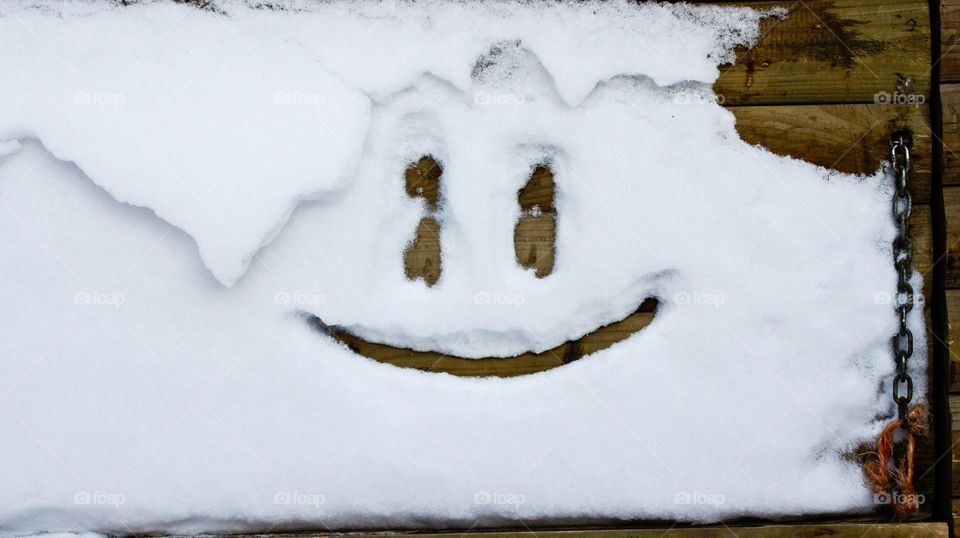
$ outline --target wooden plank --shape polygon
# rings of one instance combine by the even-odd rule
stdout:
[[[960,524],[960,499],[954,498],[952,504],[952,516],[954,524],[954,528],[957,529]],[[956,465],[956,462],[953,463]]]
[[[952,441],[951,445],[952,449],[951,453],[952,463],[952,492],[954,496],[960,496],[960,449],[958,449],[958,443],[960,443],[960,417],[957,416],[960,411],[960,395],[950,394],[949,401],[951,411],[952,427]]]
[[[941,52],[940,65],[942,82],[955,82],[960,81],[960,0],[941,0]]]
[[[918,0],[789,0],[777,2],[743,2],[744,5],[761,8],[788,7],[790,12],[784,20],[769,18],[761,23],[762,38],[753,49],[738,51],[736,64],[721,67],[721,75],[714,88],[727,104],[816,103],[845,102],[874,103],[879,93],[928,96],[930,91],[931,37],[927,2]]]
[[[960,187],[945,187],[943,190],[945,215],[947,215],[946,228],[946,247],[944,263],[946,270],[946,289],[960,289]]]
[[[430,287],[438,281],[442,268],[442,261],[440,239],[440,224],[434,217],[425,217],[420,220],[413,239],[404,252],[404,266],[406,278],[413,280],[422,279]]]
[[[925,502],[921,506],[919,515],[925,519],[932,514],[936,476],[935,469],[938,456],[935,450],[935,441],[932,426],[926,435],[917,439],[914,485],[919,493],[924,494]],[[931,364],[932,350],[932,313],[929,303],[924,308],[924,317],[927,329],[928,340],[926,348],[927,352],[927,359],[926,378],[928,390],[933,384]]]
[[[542,530],[482,531],[468,531],[469,534],[488,538],[528,538],[532,536],[540,538],[653,538],[671,537],[728,538],[735,535],[744,538],[794,538],[824,536],[840,538],[850,537],[891,538],[914,537],[948,537],[947,523],[883,523],[867,522],[860,523],[786,524],[747,526],[726,525],[699,527],[671,527],[627,529]],[[270,534],[271,538],[383,538],[383,532],[359,533],[331,533]],[[461,531],[438,532],[394,531],[389,535],[414,535],[418,538],[454,538],[468,534]],[[226,538],[256,538],[264,535],[222,535]]]
[[[580,359],[595,352],[605,349],[627,338],[648,325],[654,317],[657,301],[652,299],[644,302],[636,311],[622,320],[604,326],[574,341],[566,342],[554,348],[538,353],[528,352],[511,358],[498,358],[492,357],[475,359],[458,357],[430,351],[419,351],[366,341],[344,329],[325,325],[316,318],[310,319],[314,328],[338,340],[356,353],[373,360],[398,366],[432,372],[441,372],[461,376],[486,376],[509,377],[534,373],[557,367]]]
[[[440,225],[435,216],[440,203],[442,168],[432,156],[423,156],[415,163],[410,164],[405,171],[405,189],[409,197],[422,200],[428,213],[419,223],[414,238],[404,251],[404,265],[406,277],[411,280],[422,279],[429,286],[433,286],[439,279],[442,267],[440,236]]]
[[[960,84],[943,84],[940,88],[942,107],[944,162],[943,185],[960,185]]]
[[[911,220],[911,229],[914,241],[914,270],[923,276],[923,296],[932,297],[932,282],[933,278],[932,271],[933,254],[932,249],[932,219],[929,205],[916,205]],[[928,303],[925,308],[930,308]]]
[[[874,174],[882,162],[888,159],[890,150],[889,137],[895,131],[908,128],[913,134],[913,143],[911,152],[912,168],[909,179],[914,201],[921,204],[929,201],[932,172],[932,132],[928,125],[929,110],[927,106],[856,104],[836,105],[749,106],[728,108],[736,116],[736,128],[742,139],[752,144],[760,144],[776,154],[789,156],[848,173]]]
[[[947,342],[950,355],[950,392],[960,392],[960,290],[946,290],[947,330]],[[960,215],[954,215],[950,217],[952,221],[960,217]]]
[[[518,202],[522,213],[515,227],[514,236],[515,257],[520,266],[529,269],[534,269],[537,278],[542,278],[552,273],[554,267],[556,254],[556,230],[555,185],[553,174],[548,162],[538,166],[534,169],[529,180],[518,194]]]

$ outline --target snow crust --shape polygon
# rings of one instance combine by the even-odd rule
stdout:
[[[278,12],[222,3],[222,14],[159,2],[117,9],[101,3],[2,5],[0,63],[0,161],[0,333],[6,349],[0,365],[0,475],[0,533],[84,530],[106,533],[449,526],[663,519],[704,522],[740,516],[780,517],[874,509],[873,498],[850,451],[872,438],[891,411],[889,338],[896,330],[889,175],[849,176],[773,154],[739,140],[733,119],[709,88],[733,46],[755,40],[760,14],[747,9],[625,4],[296,4]],[[512,379],[468,379],[401,369],[366,360],[307,327],[305,312],[377,341],[474,357],[547,349],[624,316],[650,295],[662,302],[653,324],[618,345],[556,370]],[[427,153],[444,165],[443,274],[434,288],[404,279],[402,253],[425,209],[403,193],[403,167]],[[557,263],[553,274],[542,280],[515,264],[512,242],[519,188],[542,162],[551,163],[558,187]],[[916,336],[915,381],[924,395],[925,342],[921,307],[909,319]]]

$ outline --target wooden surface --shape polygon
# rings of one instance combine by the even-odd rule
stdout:
[[[924,277],[923,294],[929,298],[932,291],[932,224],[930,207],[933,139],[929,108],[931,68],[929,13],[926,2],[909,0],[815,0],[800,2],[735,2],[761,8],[780,6],[790,8],[784,19],[771,18],[762,22],[762,36],[756,48],[737,51],[737,64],[722,67],[714,89],[736,120],[737,131],[746,142],[761,145],[777,153],[848,173],[873,174],[889,156],[889,135],[904,128],[912,132],[910,187],[915,204],[911,226],[915,241],[915,270]],[[514,240],[518,264],[546,276],[552,267],[557,219],[564,218],[552,209],[553,185],[540,170],[517,195],[523,216],[516,226]],[[367,342],[347,342],[363,353],[398,365],[470,375],[520,375],[559,361],[554,357],[528,357],[515,361],[472,361],[439,355],[427,356],[387,347],[376,349]],[[960,215],[960,158],[950,150],[953,143],[960,152],[960,85],[938,88],[945,100],[946,184],[958,186],[945,192],[948,214]],[[410,251],[416,268],[407,267],[407,275],[423,275],[439,255],[438,229],[423,230],[423,222]],[[958,289],[950,294],[953,311],[960,307],[960,218],[955,218],[948,232],[948,284]],[[917,461],[919,491],[932,494],[934,456],[931,439],[922,440]],[[594,336],[601,344],[625,337],[622,330]],[[858,528],[853,534],[877,533],[880,527]],[[787,526],[782,532],[803,534],[810,530]],[[960,359],[955,366],[955,386],[960,390]],[[637,317],[636,329],[650,320]],[[767,534],[782,531],[767,527]],[[921,517],[930,515],[927,505]],[[530,212],[533,205],[544,211]],[[956,77],[960,81],[960,59]]]
[[[960,0],[948,0],[941,3],[941,85],[939,89],[942,105],[944,159],[943,192],[947,229],[945,263],[946,267],[947,341],[950,357],[950,405],[953,418],[953,451],[952,455],[954,500],[953,507],[955,526],[959,523],[960,509],[960,452],[956,447],[960,439],[960,348],[960,285],[960,157],[957,153],[960,149],[960,83],[960,20]]]
[[[943,181],[944,208],[946,220],[946,247],[944,263],[946,271],[947,341],[950,364],[950,406],[953,419],[952,428],[953,433],[952,454],[954,500],[953,504],[954,526],[958,526],[960,513],[960,451],[956,448],[960,442],[960,346],[960,282],[960,155],[960,68],[960,0],[946,0],[941,3],[941,84],[939,90],[942,106],[944,170]]]
[[[537,278],[543,278],[552,273],[556,255],[556,224],[557,215],[555,205],[555,184],[552,171],[548,165],[539,165],[534,169],[529,180],[518,193],[518,203],[522,212],[515,228],[514,241],[516,260],[521,267],[533,269]]]
[[[941,82],[960,82],[960,0],[941,0],[941,56],[939,65],[941,70]]]
[[[744,140],[750,143],[763,145],[776,154],[792,156],[826,167],[850,173],[873,174],[879,169],[881,162],[889,158],[891,133],[900,129],[908,129],[913,132],[912,173],[909,180],[915,203],[929,203],[931,179],[931,131],[929,127],[929,110],[927,106],[895,105],[878,105],[872,104],[847,104],[729,107],[730,111],[735,115],[737,131]]]
[[[772,18],[762,22],[762,37],[758,45],[750,50],[739,51],[736,64],[721,68],[721,76],[714,87],[727,104],[872,103],[879,92],[929,95],[931,45],[927,3],[910,0],[789,0],[779,2],[740,2],[745,5],[764,8],[779,6],[789,8],[789,15],[783,20]]]
[[[416,163],[412,163],[405,171],[405,189],[408,196],[423,201],[426,213],[419,223],[414,236],[404,253],[405,276],[410,280],[422,279],[429,286],[434,285],[439,279],[442,269],[441,260],[440,225],[437,219],[437,214],[441,201],[441,192],[442,168],[432,156],[423,156]]]
[[[781,2],[756,1],[735,3],[762,8],[780,6],[790,8],[785,19],[765,19],[759,44],[751,50],[738,50],[736,64],[722,67],[714,89],[736,117],[738,133],[748,142],[764,145],[774,152],[852,173],[873,173],[888,153],[888,134],[903,127],[914,133],[911,186],[916,204],[913,220],[916,269],[924,278],[924,293],[930,297],[932,256],[930,196],[931,174],[931,135],[928,103],[931,89],[931,35],[927,2],[910,0],[785,0]],[[676,535],[685,536],[947,536],[946,525],[929,523],[889,524],[863,523],[831,524],[680,528],[485,533],[496,538],[535,536],[550,538],[591,536],[618,538]],[[960,93],[960,86],[944,85],[934,90],[944,95],[945,191],[948,225],[948,318],[960,321]],[[408,254],[408,276],[430,280],[441,272],[437,221],[422,223]],[[942,60],[942,81],[960,83],[960,0],[947,0],[942,5]],[[551,224],[544,219],[517,227],[515,242],[519,264],[539,267],[530,257],[531,244],[540,252],[555,241],[546,231]],[[960,392],[960,322],[950,325],[951,386]],[[921,447],[918,471],[921,492],[929,493],[932,476],[928,471],[934,457],[929,441]],[[424,197],[429,209],[442,194],[442,187],[409,190],[409,195]],[[519,362],[515,371],[500,371],[499,375],[522,374]],[[909,99],[906,104],[887,104],[896,99]],[[419,534],[436,537],[452,534]]]
[[[530,352],[507,358],[463,358],[430,351],[417,351],[368,342],[338,327],[320,326],[320,330],[346,345],[356,353],[380,362],[431,372],[443,372],[463,376],[487,376],[510,377],[540,372],[575,361],[620,342],[649,324],[653,319],[656,306],[656,300],[647,300],[636,311],[622,320],[604,326],[574,341],[566,342],[554,348],[538,353]]]

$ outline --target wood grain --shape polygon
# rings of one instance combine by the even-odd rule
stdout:
[[[548,275],[553,271],[556,255],[556,217],[551,214],[530,215],[526,214],[519,219],[514,231],[514,244],[517,263],[522,267],[534,270],[537,277],[542,278]]]
[[[960,415],[960,395],[956,394],[950,394],[949,401],[952,422],[951,426],[953,443],[951,443],[952,447],[952,451],[951,455],[952,461],[952,491],[954,496],[960,496],[960,451],[958,443],[960,443]]]
[[[940,91],[942,107],[944,168],[943,179],[943,185],[960,185],[960,84],[945,84],[940,87]]]
[[[522,213],[515,227],[514,234],[514,244],[517,263],[522,267],[534,270],[537,278],[543,278],[552,273],[556,256],[556,237],[557,221],[555,204],[556,186],[551,168],[545,165],[539,165],[533,171],[529,180],[518,193],[518,201]]]
[[[933,262],[932,239],[932,217],[929,205],[915,205],[910,223],[910,227],[914,242],[914,270],[923,277],[923,297],[932,297],[932,283],[933,279],[932,270]],[[927,301],[927,308],[929,308],[929,301]]]
[[[946,228],[946,248],[944,261],[946,270],[946,288],[951,289],[960,289],[960,186],[943,188],[945,214],[947,215]]]
[[[441,202],[441,184],[442,168],[432,156],[427,155],[420,158],[405,169],[405,189],[409,197],[423,199],[428,214],[420,220],[413,239],[404,252],[404,268],[406,277],[412,280],[421,279],[429,286],[433,286],[439,279],[442,269],[440,235],[441,231],[439,223],[435,216]]]
[[[437,220],[432,217],[425,217],[420,220],[413,239],[406,249],[404,255],[404,267],[406,277],[411,280],[422,279],[430,286],[434,285],[438,280],[442,269],[442,262],[440,240],[440,226]]]
[[[947,342],[950,355],[950,393],[960,392],[960,290],[946,290],[947,324]]]
[[[940,65],[942,82],[960,82],[960,0],[941,0],[941,38]]]
[[[540,372],[567,364],[609,347],[627,338],[647,326],[654,318],[657,302],[651,299],[644,302],[636,311],[622,320],[604,326],[574,341],[570,341],[540,353],[527,353],[507,358],[483,358],[477,359],[463,358],[435,352],[419,351],[366,341],[340,328],[327,326],[314,317],[311,322],[315,329],[336,339],[358,354],[371,359],[396,366],[469,377],[484,376],[510,377]]]
[[[878,92],[928,96],[930,91],[931,39],[927,2],[912,0],[788,0],[779,2],[740,2],[758,8],[789,7],[789,13],[784,21],[771,17],[761,23],[762,38],[753,49],[738,51],[736,64],[721,67],[721,75],[714,88],[727,104],[874,103]]]
[[[405,171],[405,190],[410,198],[423,198],[429,211],[436,211],[440,198],[440,181],[442,174],[442,166],[431,156],[423,156],[416,162],[407,167]]]
[[[760,144],[776,154],[789,156],[829,168],[856,174],[873,174],[890,155],[889,136],[896,131],[908,128],[913,134],[911,153],[912,166],[909,182],[916,203],[929,202],[931,179],[932,132],[928,125],[929,110],[927,106],[855,104],[834,105],[754,106],[728,108],[736,116],[736,128],[742,139],[752,144]]]

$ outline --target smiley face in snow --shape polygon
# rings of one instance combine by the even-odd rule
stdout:
[[[563,365],[610,347],[651,323],[658,301],[651,297],[625,318],[599,327],[579,338],[539,352],[527,352],[509,357],[465,358],[429,350],[417,350],[368,341],[345,328],[328,325],[318,316],[309,314],[305,316],[311,328],[345,345],[353,352],[380,362],[432,372],[442,372],[454,375],[507,377],[535,373]],[[555,183],[548,162],[534,166],[529,182],[518,192],[518,201],[522,212],[514,230],[514,245],[518,265],[534,271],[537,278],[546,277],[552,271],[556,254],[555,246],[556,230]],[[406,192],[409,196],[422,199],[428,214],[420,219],[414,239],[404,253],[404,272],[409,279],[420,279],[428,286],[436,285],[442,271],[438,214],[442,190],[442,166],[430,156],[424,156],[407,168],[404,175]],[[479,292],[473,297],[477,305],[511,305],[522,308],[524,296]]]

